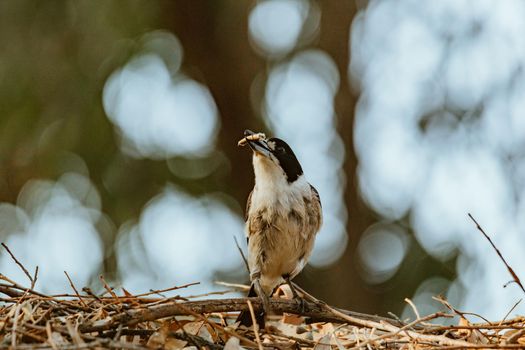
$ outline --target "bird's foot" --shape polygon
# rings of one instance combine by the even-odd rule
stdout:
[[[299,310],[300,314],[303,314],[306,310],[306,299],[299,295],[296,289],[288,276],[286,279],[287,284],[291,290],[293,299],[297,301],[299,306]]]
[[[307,303],[305,299],[298,295],[293,299],[296,300],[299,306],[299,312],[301,315],[305,313],[306,309],[306,305]]]
[[[255,279],[253,283],[254,283],[255,290],[257,294],[260,298],[262,303],[264,314],[267,314],[270,309],[270,303],[269,296],[265,294],[262,288],[258,279]]]

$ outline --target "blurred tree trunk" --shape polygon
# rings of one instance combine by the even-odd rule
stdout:
[[[182,42],[185,55],[184,62],[190,62],[192,67],[185,67],[193,77],[205,83],[211,91],[219,110],[222,124],[219,135],[218,147],[226,153],[231,162],[231,176],[227,177],[217,190],[226,190],[231,193],[243,204],[253,183],[249,153],[240,151],[237,146],[237,141],[243,133],[244,129],[262,129],[262,123],[258,125],[249,124],[255,114],[250,103],[250,90],[253,79],[264,69],[264,61],[256,56],[249,43],[247,17],[252,6],[250,1],[227,0],[221,1],[193,1],[176,0],[164,2],[160,20],[166,28],[174,32]],[[196,19],[197,14],[205,18]]]
[[[245,152],[239,152],[235,144],[245,128],[261,129],[263,125],[247,125],[248,118],[258,114],[250,104],[250,90],[253,80],[266,69],[264,60],[257,57],[249,43],[248,16],[253,4],[247,1],[228,0],[219,2],[207,1],[176,1],[163,2],[162,17],[163,25],[178,36],[184,48],[186,62],[190,62],[193,67],[188,67],[192,76],[205,82],[211,91],[218,106],[223,124],[220,133],[219,147],[225,151],[232,163],[232,176],[225,179],[224,187],[243,203],[253,183],[249,159]],[[305,276],[298,276],[298,282],[320,298],[344,307],[370,312],[377,312],[378,298],[370,295],[354,266],[354,251],[360,235],[372,221],[371,213],[360,200],[355,179],[357,160],[353,148],[353,131],[354,111],[357,95],[350,90],[347,77],[349,58],[349,39],[350,27],[357,10],[353,1],[327,0],[318,2],[321,9],[321,31],[319,47],[329,53],[336,62],[341,78],[341,84],[335,100],[335,108],[338,118],[339,131],[345,143],[347,155],[344,170],[347,176],[345,199],[349,214],[347,230],[350,236],[346,254],[336,266],[322,271],[307,271]],[[340,286],[338,290],[325,289],[325,285]],[[205,17],[198,20],[194,19],[195,13]]]
[[[359,194],[356,175],[357,159],[353,146],[353,129],[356,103],[358,97],[357,92],[352,91],[350,85],[348,77],[348,68],[350,60],[350,32],[353,19],[357,12],[355,1],[324,0],[318,1],[321,11],[321,30],[319,47],[327,52],[334,60],[338,68],[341,82],[335,98],[335,112],[338,118],[338,131],[345,143],[346,159],[344,166],[347,182],[345,193],[345,202],[348,212],[347,230],[349,237],[349,242],[346,253],[335,266],[322,272],[320,278],[321,283],[312,286],[312,292],[323,299],[332,300],[343,307],[374,313],[380,311],[380,296],[372,294],[360,277],[356,268],[356,262],[355,251],[361,235],[374,220],[371,212],[362,201]],[[340,286],[340,289],[327,291],[322,285]]]

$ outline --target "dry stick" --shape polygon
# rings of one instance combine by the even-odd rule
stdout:
[[[339,311],[328,306],[325,306],[327,309],[332,311],[335,315],[347,320],[347,322],[370,328],[374,328],[385,331],[391,332],[395,334],[402,332],[406,334],[407,336],[416,340],[419,340],[431,342],[436,342],[447,345],[453,345],[462,346],[469,345],[472,344],[464,341],[447,338],[445,336],[435,335],[420,334],[416,332],[408,330],[402,328],[409,326],[409,325],[400,328],[392,325],[386,322],[377,322],[365,320],[361,320],[354,317],[349,316]]]
[[[221,281],[214,281],[215,284],[223,286],[232,288],[236,290],[247,291],[250,289],[250,286],[244,284],[240,284],[232,283]]]
[[[9,286],[4,284],[0,284],[0,286],[2,286],[10,288],[15,289],[26,292],[42,297],[53,299],[53,298],[26,287],[24,287],[18,284],[10,279],[6,276],[0,273],[0,279],[8,282],[12,284]]]
[[[5,286],[0,286],[0,293],[4,294],[12,298],[17,298],[22,297],[22,296],[24,293],[14,290],[9,287]]]
[[[434,333],[441,332],[449,330],[454,330],[471,329],[480,330],[484,329],[489,330],[519,330],[523,329],[523,325],[517,326],[511,326],[513,325],[506,326],[500,325],[502,326],[496,325],[475,325],[469,324],[471,325],[461,325],[439,326],[432,326],[425,329],[424,328],[424,332],[429,333]]]
[[[103,284],[104,287],[117,302],[119,302],[119,298],[118,297],[113,290],[107,283],[104,278],[103,275],[100,275],[99,278]]]
[[[51,326],[50,320],[46,322],[46,328],[45,326],[47,337],[48,335],[48,342],[54,350],[58,350],[53,338]]]
[[[14,349],[16,348],[17,335],[17,331],[18,321],[21,305],[22,304],[18,304],[16,307],[15,311],[13,324],[12,331],[11,347]]]
[[[202,320],[208,324],[213,328],[216,328],[225,333],[238,338],[239,339],[244,341],[251,346],[257,346],[257,344],[247,338],[242,336],[235,331],[226,329],[226,328],[219,325],[213,322],[211,322],[205,317],[201,314],[208,313],[206,312],[202,312],[198,313],[188,308],[184,305],[183,306],[181,302],[179,306],[186,312],[186,313],[195,317]]]
[[[158,290],[153,290],[149,292],[135,295],[133,297],[135,298],[147,296],[154,294],[162,293],[166,292],[180,289],[187,288],[191,286],[198,285],[201,283],[199,282],[193,282],[180,286],[176,286],[164,289]],[[124,298],[122,297],[117,297],[120,298]]]
[[[85,343],[78,332],[72,324],[70,319],[66,319],[66,328],[71,338],[76,345],[84,344]]]
[[[152,321],[167,317],[183,315],[223,312],[248,311],[247,300],[250,300],[255,311],[260,311],[262,307],[260,298],[254,297],[251,298],[214,299],[165,304],[139,309],[128,310],[97,322],[80,324],[79,330],[84,333],[87,332],[102,331],[115,328],[120,324],[127,326],[132,326],[142,322]],[[348,322],[346,318],[335,315],[332,311],[324,309],[323,305],[306,302],[304,304],[304,312],[301,313],[301,306],[294,300],[271,298],[270,301],[271,308],[276,312],[284,312],[297,314],[301,314],[316,320],[343,322]],[[358,322],[353,324],[361,325],[363,321],[370,320],[378,322],[385,321],[395,324],[399,324],[396,320],[388,318],[343,310],[338,310],[342,315],[354,317]]]
[[[446,346],[434,346],[429,348],[425,348],[425,350],[451,350],[472,349],[523,349],[525,345],[519,344],[508,344],[504,345],[500,344],[467,344],[469,345]]]
[[[33,278],[29,273],[26,268],[22,265],[10,250],[5,243],[1,243],[2,246],[4,247],[11,257],[15,262],[23,271],[29,279],[32,284],[33,282]]]
[[[451,315],[440,313],[442,312],[437,312],[430,315],[424,316],[426,317],[419,318],[408,324],[407,324],[394,333],[390,333],[384,334],[373,339],[368,339],[365,343],[369,344],[369,343],[395,336],[400,333],[405,331],[405,330],[410,328],[417,324],[425,322],[436,318],[445,317],[452,317]],[[412,339],[409,335],[408,337]],[[362,343],[361,346],[363,345]]]
[[[78,298],[80,302],[84,307],[88,307],[86,303],[84,301],[76,288],[73,283],[70,277],[66,271],[64,271],[64,273],[66,276],[70,284],[70,285]]]
[[[254,311],[251,303],[248,299],[247,304],[250,312],[251,320],[252,318],[253,329],[255,336],[256,341],[258,345],[259,350],[263,350],[263,345],[262,347],[261,341],[259,335],[258,328],[258,324],[256,320]]]
[[[35,268],[35,272],[33,278],[31,282],[31,288],[29,289],[33,290],[37,281],[39,269],[39,266],[36,266]]]
[[[464,316],[466,315],[470,315],[475,316],[483,320],[488,324],[492,325],[493,323],[491,322],[487,319],[479,314],[470,312],[466,312],[455,309],[451,304],[440,296],[433,296],[432,299],[437,301],[441,303],[450,310],[457,314],[459,316],[465,319],[468,319]]]
[[[506,261],[499,250],[495,245],[491,239],[485,232],[483,229],[470,213],[467,214],[470,218],[475,224],[478,230],[482,233],[492,246],[500,258],[507,268],[513,279],[515,283],[517,283],[523,292],[525,293],[525,289],[521,282],[519,278],[514,271]]]
[[[244,262],[246,268],[249,274],[250,271],[248,262],[240,246],[236,237],[237,236],[233,236],[235,242],[238,250]]]
[[[501,326],[503,322],[504,322],[513,310],[521,303],[522,299],[521,299],[517,301],[513,306],[507,313],[504,317],[499,323],[500,327]]]
[[[404,301],[408,303],[411,307],[416,317],[416,319],[420,319],[421,317],[415,305],[409,298],[405,298]]]

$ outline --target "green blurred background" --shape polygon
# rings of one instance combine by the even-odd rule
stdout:
[[[361,96],[364,78],[358,74],[374,64],[374,59],[351,68],[353,50],[370,50],[363,18],[382,6],[377,2],[343,0],[303,1],[283,1],[288,8],[254,14],[255,8],[264,2],[224,0],[116,1],[19,1],[0,1],[0,203],[1,237],[31,265],[44,264],[48,260],[34,257],[58,254],[70,249],[57,238],[54,251],[39,244],[38,240],[21,243],[14,237],[35,228],[38,215],[31,211],[44,188],[60,183],[88,209],[79,216],[88,215],[102,245],[101,253],[94,253],[85,268],[89,276],[79,272],[77,283],[97,285],[97,274],[102,273],[113,283],[127,285],[119,266],[129,260],[119,258],[115,248],[118,237],[132,235],[133,227],[148,231],[145,208],[167,188],[175,188],[180,200],[173,205],[183,207],[186,200],[208,198],[239,220],[253,180],[249,151],[236,147],[244,129],[263,131],[286,138],[287,133],[279,129],[279,118],[270,116],[264,101],[273,72],[309,52],[321,53],[326,59],[312,69],[335,71],[326,84],[332,86],[330,133],[311,133],[290,143],[297,149],[309,137],[329,140],[325,156],[340,160],[332,189],[337,196],[325,195],[329,202],[343,200],[331,214],[342,225],[347,238],[338,245],[342,254],[333,261],[308,266],[296,280],[306,290],[333,305],[368,313],[404,312],[404,298],[414,296],[424,281],[433,281],[430,290],[433,294],[446,293],[456,276],[457,250],[443,257],[428,254],[414,237],[411,215],[408,209],[390,217],[367,199],[367,178],[358,180],[358,157],[354,148],[356,143],[355,114],[357,101],[373,101],[372,91]],[[156,55],[164,64],[174,83],[187,81],[209,91],[216,107],[217,120],[209,133],[209,148],[190,151],[163,149],[161,143],[143,149],[119,122],[120,112],[112,112],[109,81],[127,67],[138,75],[152,69],[150,84],[158,72],[148,62],[135,60],[148,54]],[[267,25],[274,23],[277,43],[281,21],[290,22],[291,29],[297,19],[284,17],[288,10],[301,15],[296,36],[282,47],[271,45],[271,33],[261,40],[256,31],[272,13]],[[357,251],[363,235],[374,223],[393,233],[393,246],[385,247],[373,240],[368,244],[379,244],[377,249]],[[209,280],[248,281],[237,255],[227,268],[214,270]],[[155,286],[135,280],[134,287],[143,289],[195,282],[189,277],[172,279],[157,272]],[[135,257],[126,274],[149,274],[165,265]],[[388,255],[389,248],[402,251],[394,263],[375,269],[373,263]],[[219,245],[233,246],[232,235],[242,238],[242,227],[233,225],[239,232],[226,232]],[[392,9],[384,15],[398,22],[409,22]],[[326,171],[323,164],[316,168],[314,161],[307,176]],[[41,270],[57,269],[62,274],[61,258]],[[449,112],[455,116],[477,108],[468,106]],[[183,133],[198,132],[199,124],[191,124]],[[396,78],[379,75],[373,79],[404,79],[402,73]],[[305,117],[302,123],[315,125],[318,121]],[[422,6],[404,3],[416,13]],[[64,178],[64,174],[81,174],[80,178]],[[395,161],[402,169],[405,160],[401,157]],[[141,105],[140,95],[135,95],[134,104]],[[82,272],[84,260],[80,258],[78,270]],[[393,181],[384,193],[397,187]],[[205,214],[191,220],[208,220]],[[357,44],[351,37],[365,37]],[[212,255],[218,245],[210,242]],[[384,45],[385,56],[393,48]],[[368,255],[368,265],[362,261],[363,255]],[[154,244],[176,244],[174,240]],[[424,110],[418,114],[431,119]],[[435,107],[440,112],[449,107]],[[185,254],[194,254],[189,247]],[[218,231],[227,227],[218,225]]]

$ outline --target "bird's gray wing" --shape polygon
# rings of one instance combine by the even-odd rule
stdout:
[[[254,190],[252,190],[249,195],[247,201],[245,210],[245,214],[244,217],[246,223],[248,221],[250,206],[251,208],[251,202],[253,191]],[[247,241],[247,245],[249,242],[249,235],[247,235],[246,239]]]
[[[322,206],[319,193],[318,192],[315,187],[310,184],[310,187],[312,191],[314,194],[315,198],[319,204],[319,205],[322,209]],[[251,194],[250,195],[251,197]]]
[[[244,214],[245,223],[248,219],[249,211],[251,206],[251,202],[253,191],[254,190],[252,190],[249,195],[247,201],[245,211],[245,216]]]

